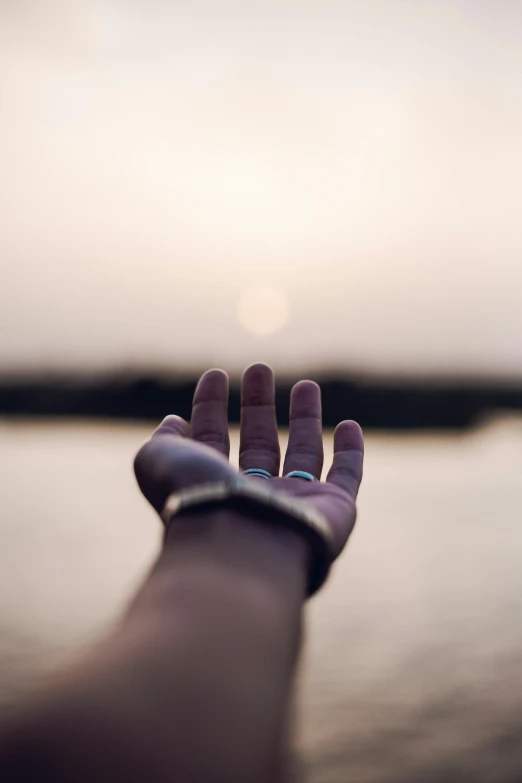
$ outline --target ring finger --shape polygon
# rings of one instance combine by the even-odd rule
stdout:
[[[320,479],[323,461],[322,423],[321,408],[321,395],[319,386],[312,381],[304,381],[298,383],[292,388],[290,403],[290,416],[289,439],[283,471],[284,475],[294,470],[304,471],[313,475],[316,479]]]

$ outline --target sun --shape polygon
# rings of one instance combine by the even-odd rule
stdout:
[[[287,322],[289,317],[289,312],[287,296],[282,289],[266,286],[255,286],[242,291],[237,303],[237,317],[242,326],[248,331],[260,336],[269,336],[281,330]]]

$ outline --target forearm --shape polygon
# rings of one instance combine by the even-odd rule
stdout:
[[[206,762],[204,780],[219,780],[218,766],[221,762],[223,779],[249,781],[275,779],[266,775],[269,768],[272,774],[279,762],[293,676],[301,635],[301,619],[307,574],[305,541],[290,531],[228,512],[174,520],[162,554],[149,579],[130,609],[127,626],[139,638],[152,637],[159,641],[154,657],[155,681],[160,692],[168,682],[171,697],[162,701],[166,725],[178,724],[177,731],[185,740],[174,749],[181,765]]]
[[[54,704],[53,718],[45,730],[47,745],[54,746],[65,781],[81,755],[85,759],[80,771],[73,770],[76,780],[113,780],[115,775],[133,775],[128,779],[195,781],[274,781],[280,775],[285,729],[293,673],[299,645],[301,612],[306,580],[305,544],[296,534],[226,512],[205,517],[176,520],[156,566],[131,607],[120,630],[82,666],[70,675]]]

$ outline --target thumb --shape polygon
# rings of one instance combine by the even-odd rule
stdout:
[[[142,446],[134,459],[134,471],[140,490],[156,511],[160,512],[170,494],[187,487],[202,483],[228,480],[237,474],[224,456],[211,447],[193,441],[186,437],[182,437],[160,427],[149,441]]]

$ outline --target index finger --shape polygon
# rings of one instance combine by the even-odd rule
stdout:
[[[209,445],[228,457],[230,449],[228,422],[228,393],[229,382],[227,373],[219,369],[211,369],[204,373],[198,383],[194,396],[191,423],[193,440]]]

